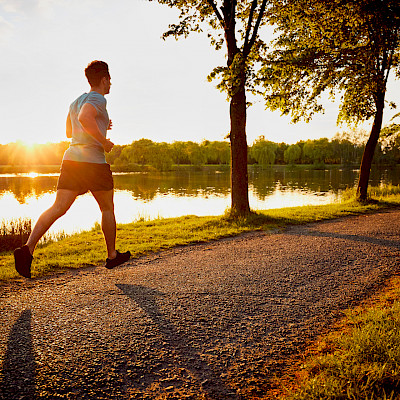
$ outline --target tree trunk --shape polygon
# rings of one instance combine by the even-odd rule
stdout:
[[[377,108],[370,136],[367,142],[363,155],[360,168],[360,172],[357,191],[357,199],[363,201],[367,200],[367,193],[371,167],[373,158],[375,151],[379,138],[382,125],[384,102],[385,93],[381,93],[378,97],[376,106]]]
[[[244,216],[250,212],[248,192],[247,153],[246,124],[246,95],[245,90],[246,78],[245,63],[243,59],[243,63],[240,67],[241,70],[236,78],[236,86],[231,88],[232,94],[230,105],[230,118],[231,128],[230,132],[231,154],[231,212],[237,216]],[[236,0],[224,0],[224,5],[222,9],[224,15],[225,25],[225,36],[227,48],[227,64],[230,68],[234,62],[235,58],[240,52],[238,48],[235,33],[235,18]]]
[[[231,130],[230,134],[231,150],[231,210],[236,215],[244,216],[250,212],[248,193],[247,151],[246,126],[246,107],[245,80],[244,75],[241,80],[242,85],[232,97],[230,105],[230,112]]]

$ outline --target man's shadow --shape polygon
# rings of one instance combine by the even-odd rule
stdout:
[[[129,284],[117,284],[116,286],[124,292],[129,297],[134,300],[139,307],[149,316],[164,337],[164,346],[179,354],[178,362],[181,368],[184,368],[192,374],[201,385],[203,390],[212,398],[225,399],[239,399],[235,391],[227,387],[220,377],[210,366],[207,362],[203,360],[198,352],[190,343],[190,338],[186,337],[179,333],[177,327],[162,314],[157,304],[156,299],[164,295],[162,292],[142,286]]]
[[[36,395],[36,385],[35,381],[36,375],[36,369],[33,345],[31,331],[31,323],[32,313],[29,309],[22,312],[19,318],[12,327],[8,340],[7,347],[1,373],[0,390],[0,399],[34,399]]]

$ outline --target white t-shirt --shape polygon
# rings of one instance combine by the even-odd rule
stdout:
[[[70,146],[64,154],[63,160],[94,163],[106,163],[104,150],[102,145],[92,136],[85,132],[78,119],[79,111],[86,102],[94,106],[97,111],[96,121],[101,133],[106,137],[108,125],[109,125],[109,117],[106,108],[107,103],[104,96],[92,90],[91,92],[82,94],[70,106],[69,113],[72,126],[72,138]]]

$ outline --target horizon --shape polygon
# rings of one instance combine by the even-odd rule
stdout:
[[[201,145],[204,142],[224,142],[230,144],[229,139],[212,140],[210,139],[204,138],[199,141],[195,140],[177,140],[169,141],[165,140],[161,141],[155,140],[148,138],[142,137],[132,141],[131,143],[127,143],[121,144],[115,143],[114,146],[128,146],[137,141],[142,140],[150,140],[155,143],[163,143],[172,144],[176,142],[191,142],[196,143]],[[54,144],[69,143],[71,140],[66,138],[57,142],[50,141],[41,143],[40,142],[28,143],[20,139],[16,141],[12,142],[2,143],[0,141],[0,146],[13,145],[11,144],[17,145],[19,144],[27,148],[33,148],[39,146],[44,146]],[[308,140],[315,141],[323,139],[326,139],[330,142],[337,139],[337,135],[343,134],[347,133],[344,130],[343,132],[339,132],[330,138],[324,136],[320,137],[304,139],[300,139],[294,143],[289,143],[284,141],[274,141],[264,137],[265,140],[277,144],[284,144],[289,145],[296,144],[300,142],[305,142]],[[261,139],[263,135],[256,138],[250,143],[248,142],[248,146],[252,146],[257,140]],[[357,140],[357,138],[347,137],[346,140],[352,141],[352,139]],[[365,131],[362,129],[356,131],[358,132]],[[368,138],[364,139],[367,140]]]

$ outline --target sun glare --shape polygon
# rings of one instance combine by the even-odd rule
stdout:
[[[21,144],[27,151],[34,152],[38,146],[38,144],[34,142],[24,140],[20,142]]]
[[[31,173],[27,173],[26,176],[31,178],[35,178],[39,176],[39,173],[35,172],[29,172]]]

